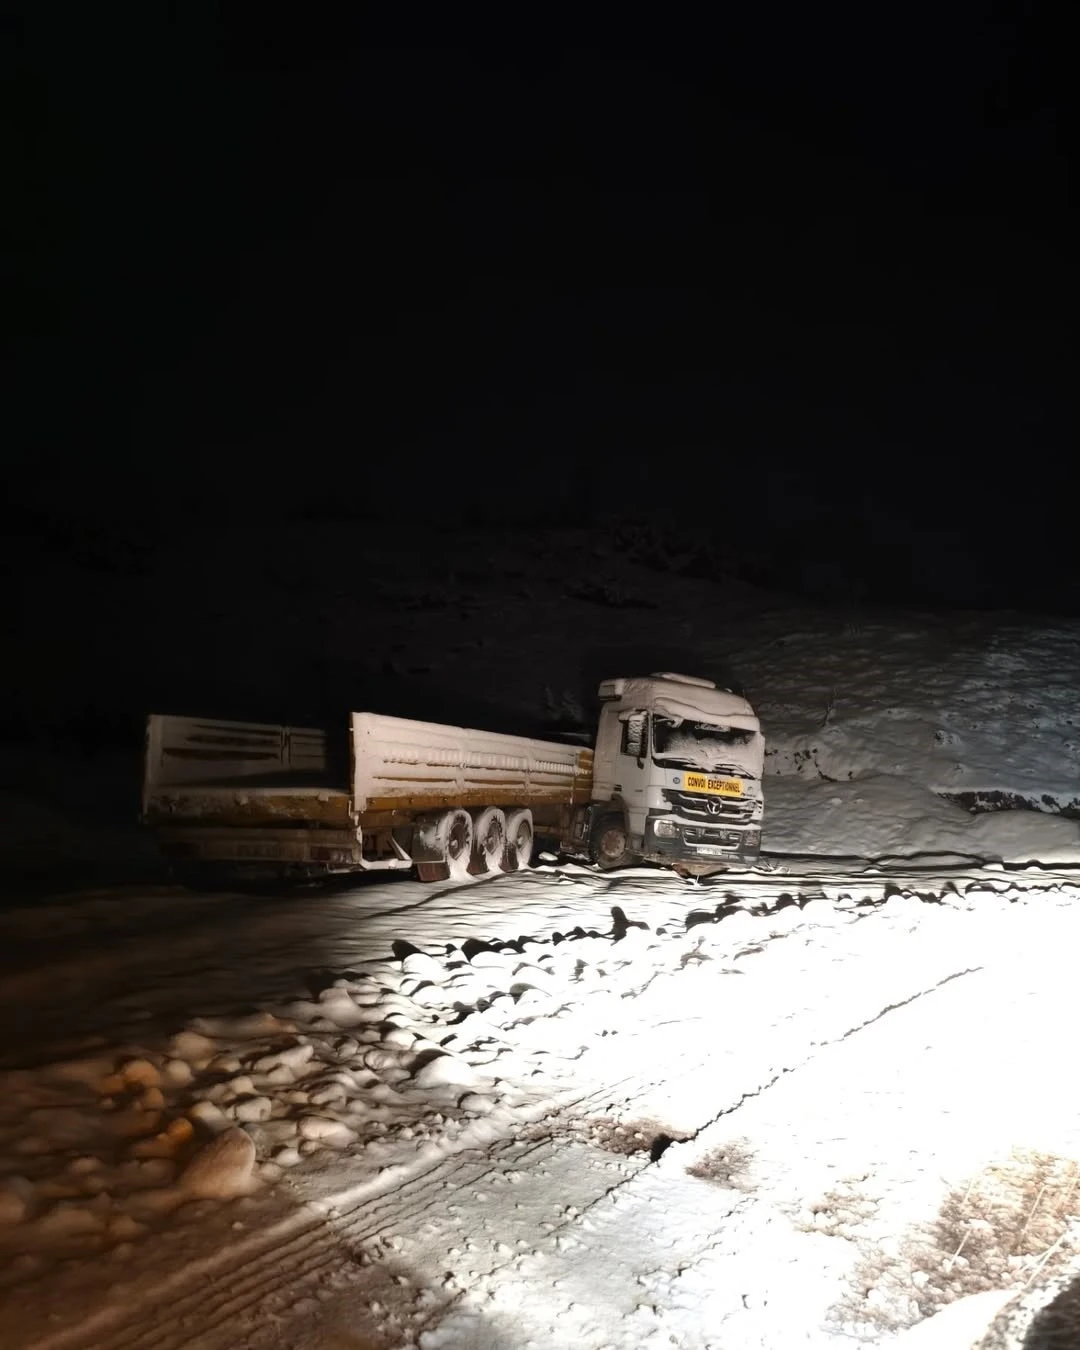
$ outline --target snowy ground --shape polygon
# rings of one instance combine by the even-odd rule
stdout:
[[[460,888],[399,882],[287,900],[148,894],[139,924],[119,896],[82,897],[7,919],[8,938],[52,934],[36,972],[2,984],[7,1062],[0,1118],[4,1346],[89,1347],[555,1346],[891,1344],[894,1334],[972,1292],[1014,1289],[1077,1255],[1073,1191],[1080,1177],[1080,1104],[1068,1046],[1080,889],[1067,870],[956,868],[946,885],[913,874],[843,883],[824,870],[695,886],[646,871],[607,876],[556,867]],[[95,914],[111,940],[88,964],[80,925]],[[37,1014],[74,997],[90,1010],[77,1028]]]
[[[5,751],[0,850],[11,870],[93,867],[110,885],[31,901],[12,883],[0,919],[0,1345],[5,1350],[225,1350],[579,1347],[968,1346],[1018,1289],[1014,1327],[1025,1326],[1080,1259],[1080,1104],[1070,1058],[1080,891],[1080,624],[794,608],[745,586],[661,573],[612,543],[566,532],[533,551],[462,535],[437,580],[407,539],[372,542],[381,570],[356,569],[354,536],[302,526],[272,542],[237,531],[116,576],[110,605],[50,555],[71,621],[61,635],[30,610],[24,640],[58,649],[22,702],[30,719],[71,697],[71,645],[116,653],[79,674],[86,703],[270,716],[247,702],[267,681],[299,721],[310,690],[346,708],[356,687],[377,708],[529,731],[585,724],[599,677],[667,668],[731,678],[763,714],[769,747],[764,870],[691,884],[652,869],[609,875],[558,865],[462,887],[379,880],[290,895],[199,895],[117,879],[155,875],[150,843],[135,831],[138,745],[109,749],[90,715],[80,745]],[[263,604],[205,612],[222,579],[263,570]],[[963,803],[1042,807],[973,816]],[[199,662],[216,652],[213,688]]]

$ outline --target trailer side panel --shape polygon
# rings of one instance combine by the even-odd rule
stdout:
[[[359,817],[370,811],[430,811],[460,806],[550,805],[567,806],[588,802],[592,789],[592,750],[581,747],[366,713],[352,714],[353,777],[353,807]]]
[[[332,765],[326,733],[317,729],[154,714],[148,720],[142,803],[143,820],[150,824],[197,822],[220,826],[249,826],[264,823],[317,822],[346,827],[350,820],[346,772]]]

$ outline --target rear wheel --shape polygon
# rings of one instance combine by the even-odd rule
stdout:
[[[464,880],[469,874],[473,849],[473,824],[471,815],[465,809],[456,809],[445,813],[440,822],[438,834],[443,847],[449,879]]]
[[[594,828],[592,838],[592,856],[597,865],[605,870],[625,865],[631,861],[628,835],[624,818],[613,813],[598,820]]]
[[[534,844],[534,830],[531,810],[520,809],[510,812],[506,819],[506,845],[502,868],[509,872],[528,869],[531,861]]]
[[[490,807],[474,812],[473,820],[472,871],[479,876],[498,871],[502,864],[506,848],[507,828],[506,818],[502,809]]]

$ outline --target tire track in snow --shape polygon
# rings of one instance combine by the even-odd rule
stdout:
[[[87,1344],[106,1350],[180,1350],[190,1342],[186,1326],[197,1319],[201,1326],[248,1321],[256,1308],[268,1314],[272,1300],[291,1305],[332,1270],[353,1264],[352,1251],[377,1238],[388,1226],[405,1226],[422,1215],[445,1188],[482,1184],[501,1166],[501,1157],[516,1141],[503,1137],[482,1163],[467,1163],[457,1154],[414,1176],[359,1187],[366,1193],[353,1204],[343,1197],[308,1203],[269,1230],[243,1242],[240,1249],[221,1250],[163,1278],[141,1301],[168,1310],[147,1320],[144,1310],[135,1325],[116,1326],[123,1313],[106,1311],[106,1325],[96,1321],[89,1342],[85,1326],[42,1341],[34,1350],[63,1350]],[[680,1083],[693,1084],[708,1067],[710,1049],[687,1047],[672,1060],[669,1045],[667,1054],[657,1056],[657,1069],[644,1075],[638,1068],[587,1093],[574,1092],[550,1103],[556,1118],[578,1118],[619,1107],[632,1112],[635,1102],[660,1089],[670,1090]],[[710,1116],[710,1120],[720,1118],[806,1062],[830,1041],[813,1047],[812,1052]],[[610,1200],[651,1164],[645,1158],[633,1176],[605,1186],[581,1212]],[[553,1157],[565,1138],[557,1126],[536,1148]],[[549,1233],[552,1240],[573,1224],[569,1220]],[[883,1008],[859,1025],[868,1025],[889,1010]],[[227,1344],[239,1344],[236,1330],[229,1330]],[[708,1120],[687,1135],[691,1138],[708,1124]],[[858,1029],[849,1027],[836,1041]],[[919,990],[907,1002],[929,991]]]
[[[786,1066],[756,1088],[740,1094],[739,1098],[708,1118],[676,1143],[690,1143],[713,1124],[739,1110],[744,1103],[762,1095],[781,1079],[809,1065],[824,1051],[879,1021],[891,1012],[916,1002],[955,980],[983,968],[973,967],[951,973],[902,999],[894,1001],[838,1035],[812,1045],[809,1053],[796,1063]],[[534,1254],[544,1248],[549,1254],[559,1251],[559,1239],[580,1228],[581,1223],[597,1217],[606,1206],[616,1206],[656,1175],[664,1165],[662,1155],[653,1161],[645,1157],[635,1170],[604,1188],[590,1201],[577,1208],[574,1214],[555,1223],[535,1239]],[[708,1056],[684,1067],[682,1073],[672,1074],[669,1069],[659,1078],[644,1084],[637,1078],[638,1097],[646,1096],[658,1086],[672,1084],[682,1078],[695,1079],[708,1064]],[[516,1266],[520,1254],[515,1252],[502,1262],[493,1263],[480,1277],[489,1286]],[[699,1262],[707,1259],[711,1253],[728,1245],[729,1239],[719,1236],[706,1242],[695,1259]],[[734,1194],[726,1218],[733,1219],[739,1211],[753,1207],[753,1197]],[[450,1314],[453,1306],[447,1305],[433,1313],[424,1326],[436,1325]],[[612,1092],[602,1090],[574,1103],[578,1107],[610,1097]],[[625,1098],[625,1105],[632,1108],[634,1100],[633,1096]],[[680,1264],[680,1273],[685,1267],[685,1262]],[[557,1143],[554,1133],[550,1142]]]
[[[236,1322],[249,1320],[254,1309],[269,1313],[272,1299],[289,1306],[336,1268],[356,1269],[356,1252],[388,1230],[420,1220],[447,1188],[482,1186],[504,1167],[506,1157],[556,1159],[566,1137],[555,1129],[542,1139],[526,1143],[508,1134],[494,1143],[482,1161],[454,1153],[414,1176],[364,1183],[351,1189],[366,1192],[352,1203],[344,1195],[307,1202],[265,1231],[192,1262],[140,1287],[139,1310],[110,1307],[74,1326],[28,1344],[26,1350],[183,1350],[192,1344],[188,1326],[196,1321],[201,1329],[224,1322],[222,1346],[241,1346]],[[588,1093],[566,1092],[538,1108],[557,1118],[594,1114],[676,1081],[692,1080],[708,1063],[708,1053],[682,1052],[678,1069],[669,1057],[644,1081],[639,1070],[605,1083]],[[594,1203],[626,1182],[606,1186]],[[644,1155],[637,1170],[650,1166]]]
[[[809,1053],[797,1063],[785,1067],[758,1088],[746,1093],[704,1122],[682,1142],[677,1140],[670,1156],[666,1152],[615,1183],[534,1241],[531,1255],[562,1264],[562,1269],[547,1274],[554,1287],[561,1287],[568,1270],[561,1240],[574,1233],[574,1252],[583,1240],[590,1243],[594,1259],[604,1260],[603,1251],[613,1229],[620,1230],[620,1221],[613,1211],[624,1204],[650,1204],[649,1189],[663,1183],[663,1173],[672,1166],[679,1143],[690,1143],[714,1124],[740,1109],[748,1101],[761,1096],[781,1079],[813,1063],[825,1051],[840,1044],[899,1009],[905,1008],[982,967],[954,971],[901,999],[893,1001],[840,1034],[813,1045]],[[711,1234],[703,1233],[690,1240],[694,1251],[684,1250],[651,1273],[669,1281],[674,1266],[678,1279],[712,1259],[717,1252],[724,1254],[739,1246],[740,1238],[726,1225],[738,1222],[738,1214],[745,1213],[752,1230],[759,1201],[753,1196],[733,1193],[723,1218],[724,1228]],[[479,1283],[469,1291],[472,1309],[486,1300],[495,1302],[500,1279],[519,1280],[520,1253],[515,1253],[483,1274]],[[432,1322],[437,1324],[453,1314],[450,1308],[433,1313]],[[640,1272],[636,1282],[645,1291],[649,1286],[650,1272]],[[582,1260],[579,1255],[569,1259],[569,1271]],[[583,1237],[583,1230],[594,1235],[590,1240]]]
[[[271,1314],[270,1302],[288,1307],[331,1271],[355,1271],[355,1249],[377,1238],[388,1227],[403,1227],[420,1220],[445,1188],[481,1184],[500,1168],[508,1150],[521,1147],[520,1142],[506,1136],[490,1145],[488,1156],[478,1162],[454,1154],[422,1172],[380,1185],[370,1181],[352,1189],[364,1192],[353,1201],[344,1196],[308,1203],[266,1231],[204,1257],[141,1288],[138,1313],[107,1309],[97,1318],[33,1343],[37,1350],[62,1350],[87,1345],[103,1350],[174,1350],[192,1343],[185,1327],[225,1322],[222,1345],[240,1346],[235,1323],[250,1320],[255,1309]],[[610,1110],[618,1093],[625,1092],[622,1103],[628,1106],[658,1089],[693,1080],[709,1069],[710,1051],[697,1046],[672,1057],[670,1045],[657,1059],[658,1069],[644,1075],[638,1068],[587,1092],[561,1093],[549,1106],[563,1117],[581,1116],[602,1107]],[[835,1036],[811,1046],[809,1053],[709,1117],[691,1137],[815,1057],[820,1051],[970,971],[955,971],[902,999],[898,999]],[[630,1186],[651,1164],[644,1160],[631,1177],[606,1185],[582,1210],[590,1211]],[[535,1157],[555,1157],[566,1136],[553,1133],[534,1147]],[[569,1220],[552,1231],[552,1239],[575,1223]],[[147,1316],[148,1304],[163,1310]],[[663,1024],[652,1023],[653,1034]]]
[[[843,1042],[886,1017],[889,1013],[904,1008],[933,993],[954,981],[982,970],[981,965],[952,972],[931,984],[887,1005],[837,1036],[811,1044],[810,1051],[797,1062],[783,1067],[757,1087],[741,1093],[737,1099],[711,1115],[674,1143],[690,1143],[717,1122],[737,1111],[747,1102],[761,1096],[782,1079],[812,1064],[822,1052]],[[643,1084],[638,1078],[639,1093],[623,1100],[624,1107],[633,1108],[634,1100],[644,1098],[657,1087],[671,1085],[683,1079],[694,1079],[709,1063],[707,1056],[673,1074],[669,1068],[657,1079]],[[662,1156],[644,1161],[633,1174],[614,1183],[596,1198],[588,1208],[603,1204],[618,1192],[637,1183],[642,1174],[660,1166]],[[589,1100],[598,1101],[611,1096],[611,1091],[602,1090],[574,1102],[574,1107],[583,1107]],[[578,1220],[576,1216],[564,1225],[557,1225],[560,1230],[571,1226]]]
[[[353,1263],[342,1252],[377,1240],[387,1227],[401,1227],[430,1211],[432,1200],[450,1187],[482,1186],[503,1168],[505,1155],[514,1154],[515,1164],[532,1157],[534,1161],[556,1158],[566,1141],[555,1133],[527,1144],[509,1135],[497,1141],[483,1160],[467,1160],[456,1154],[428,1171],[401,1183],[389,1182],[384,1191],[358,1201],[350,1212],[341,1199],[316,1202],[323,1212],[309,1228],[266,1250],[255,1253],[243,1278],[243,1290],[236,1295],[235,1263],[227,1262],[220,1273],[231,1281],[228,1299],[212,1306],[213,1320],[238,1318],[265,1304],[270,1292],[280,1286],[282,1259],[290,1257],[293,1247],[300,1247],[282,1301],[292,1303],[304,1295],[302,1289],[336,1266]],[[150,1329],[140,1325],[129,1338],[90,1343],[98,1350],[183,1350],[191,1343],[183,1336],[170,1338],[169,1331],[175,1317],[197,1312],[201,1323],[206,1321],[208,1307],[204,1290],[194,1290],[186,1297],[183,1312],[174,1301],[164,1326]],[[610,1107],[612,1097],[630,1083],[641,1088],[641,1077],[635,1073],[557,1105],[558,1115],[581,1114]],[[672,1080],[671,1063],[648,1084],[648,1091]],[[675,1078],[691,1077],[700,1072],[704,1062],[697,1059]],[[437,1315],[441,1318],[463,1294],[459,1290]],[[224,1344],[237,1347],[243,1344],[231,1330]],[[68,1346],[49,1345],[39,1350],[69,1350]],[[644,1157],[638,1170],[649,1165]],[[599,1200],[613,1188],[606,1187]]]
[[[276,1289],[284,1302],[295,1303],[307,1287],[332,1268],[357,1265],[353,1251],[377,1239],[386,1230],[421,1218],[446,1188],[482,1184],[503,1167],[505,1153],[516,1149],[521,1160],[533,1154],[554,1156],[563,1143],[557,1136],[523,1144],[509,1135],[490,1146],[491,1152],[481,1161],[454,1153],[416,1175],[360,1185],[351,1189],[367,1192],[351,1204],[344,1196],[304,1201],[297,1210],[262,1232],[226,1249],[221,1245],[211,1255],[188,1262],[182,1268],[140,1288],[140,1309],[108,1308],[74,1326],[29,1343],[25,1350],[144,1350],[183,1350],[192,1343],[184,1324],[197,1318],[200,1327],[237,1319],[264,1305]],[[564,1103],[560,1110],[584,1109],[609,1100],[622,1084],[616,1082]],[[225,1330],[222,1344],[241,1345],[235,1330]]]
[[[186,1325],[196,1317],[202,1330],[265,1303],[268,1291],[276,1289],[291,1302],[301,1297],[300,1285],[330,1266],[352,1261],[351,1254],[342,1256],[342,1235],[363,1241],[363,1230],[345,1215],[338,1220],[334,1204],[307,1201],[265,1230],[228,1248],[220,1246],[209,1255],[188,1261],[180,1268],[141,1285],[139,1309],[111,1308],[68,1328],[30,1343],[26,1350],[73,1350],[83,1346],[106,1350],[133,1350],[144,1345],[179,1350],[192,1344]],[[383,1197],[392,1195],[397,1223],[422,1214],[430,1204],[429,1193],[451,1179],[461,1160],[453,1159],[447,1174],[445,1162],[407,1181],[387,1180],[382,1193],[368,1196],[355,1212],[370,1215]],[[238,1344],[235,1332],[223,1327],[228,1344]],[[406,1207],[417,1192],[412,1210]]]

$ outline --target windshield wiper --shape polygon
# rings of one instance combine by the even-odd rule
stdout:
[[[681,759],[656,759],[656,763],[666,767],[685,769],[709,775],[720,775],[736,777],[751,777],[745,767],[731,764],[722,764],[705,766],[695,760]]]

